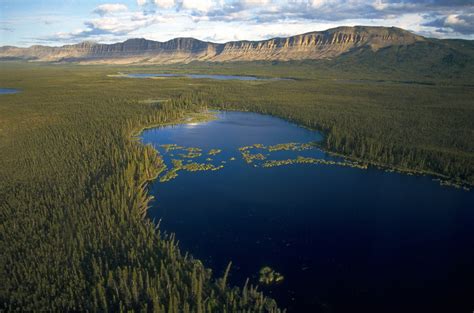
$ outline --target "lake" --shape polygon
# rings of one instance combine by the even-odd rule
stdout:
[[[175,233],[183,251],[188,251],[213,270],[216,276],[221,276],[228,262],[233,261],[229,283],[242,286],[248,276],[252,284],[259,284],[259,270],[266,265],[285,277],[281,283],[258,287],[276,299],[280,306],[288,308],[289,312],[441,312],[471,312],[474,308],[472,285],[474,277],[474,192],[443,187],[429,177],[405,175],[362,166],[333,157],[319,150],[313,143],[322,140],[321,134],[274,117],[244,112],[219,112],[217,120],[199,124],[186,124],[146,130],[141,136],[143,143],[155,145],[170,169],[175,166],[178,171],[165,173],[150,186],[150,191],[157,199],[148,212],[149,217],[161,221],[161,230]]]
[[[125,77],[134,78],[146,78],[161,77],[165,78],[174,77],[183,77],[197,79],[204,79],[227,80],[242,80],[246,81],[265,80],[287,80],[289,79],[275,78],[267,78],[252,76],[247,76],[225,75],[220,75],[198,74],[170,74],[160,73],[156,74],[142,73],[137,73],[133,74],[126,74]]]
[[[20,92],[18,89],[10,88],[0,88],[0,94],[14,94]]]

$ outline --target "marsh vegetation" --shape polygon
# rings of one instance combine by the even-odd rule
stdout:
[[[275,271],[271,268],[267,266],[264,266],[259,272],[259,282],[266,285],[271,285],[273,284],[282,282],[284,280],[284,276],[281,274]]]
[[[299,156],[296,154],[294,158],[286,159],[273,159],[275,152],[284,151],[297,153],[298,152],[310,150],[319,150],[319,145],[315,142],[301,143],[291,142],[266,146],[262,144],[254,144],[241,147],[237,149],[245,163],[257,167],[268,168],[287,165],[298,164],[310,164],[331,165],[344,166],[362,169],[367,169],[368,165],[360,162],[335,158],[335,160],[330,160],[319,158]],[[221,153],[222,149],[212,148],[207,153],[198,147],[186,147],[173,143],[160,145],[164,159],[171,158],[171,167],[163,170],[159,177],[159,181],[163,183],[175,179],[178,175],[179,171],[195,172],[200,171],[216,171],[223,168],[227,161],[223,160],[214,160],[209,157],[205,158],[206,163],[202,163],[192,162],[190,159],[198,158],[204,155],[211,156],[215,156]],[[231,152],[230,162],[236,160],[232,150]],[[176,155],[182,159],[175,159]]]

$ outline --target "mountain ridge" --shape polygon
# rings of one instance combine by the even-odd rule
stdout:
[[[118,64],[149,63],[156,64],[179,63],[187,63],[195,61],[220,62],[245,61],[266,61],[314,60],[335,58],[345,54],[362,49],[369,49],[374,51],[393,46],[407,46],[422,42],[434,42],[434,40],[420,36],[403,29],[394,27],[368,26],[343,26],[321,31],[314,31],[287,37],[276,37],[264,40],[252,41],[248,40],[232,41],[221,43],[200,40],[190,37],[179,37],[163,42],[150,40],[143,38],[131,38],[119,43],[104,44],[85,41],[80,43],[55,47],[37,45],[26,48],[7,46],[0,47],[0,59],[20,59],[32,61],[47,62],[109,63]]]

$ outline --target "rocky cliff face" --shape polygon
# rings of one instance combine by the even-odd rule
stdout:
[[[356,26],[358,27],[340,27],[321,32],[313,32],[285,38],[276,38],[260,41],[235,41],[221,44],[201,41],[193,38],[178,38],[165,42],[160,42],[143,39],[131,39],[121,43],[109,44],[100,44],[87,42],[59,47],[33,46],[29,48],[5,47],[0,47],[0,58],[19,58],[38,61],[55,62],[75,61],[85,63],[185,63],[193,61],[209,61],[214,62],[235,61],[272,60],[292,60],[332,58],[351,51],[362,48],[369,48],[375,51],[388,46],[399,45],[409,45],[427,39],[398,28],[372,27]]]

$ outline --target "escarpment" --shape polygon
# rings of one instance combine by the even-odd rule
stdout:
[[[84,63],[183,63],[194,61],[224,62],[230,61],[279,60],[283,61],[294,60],[333,58],[345,53],[362,48],[368,48],[374,51],[385,47],[397,45],[410,45],[427,39],[404,30],[398,28],[372,27],[357,26],[355,27],[340,27],[320,32],[314,32],[283,38],[275,38],[259,41],[238,41],[223,43],[207,42],[192,38],[177,38],[164,42],[153,41],[141,38],[130,39],[120,43],[106,44],[87,42],[59,47],[33,46],[29,48],[5,47],[0,47],[0,58],[6,59],[15,58],[37,61],[54,62],[65,62],[72,61]]]

